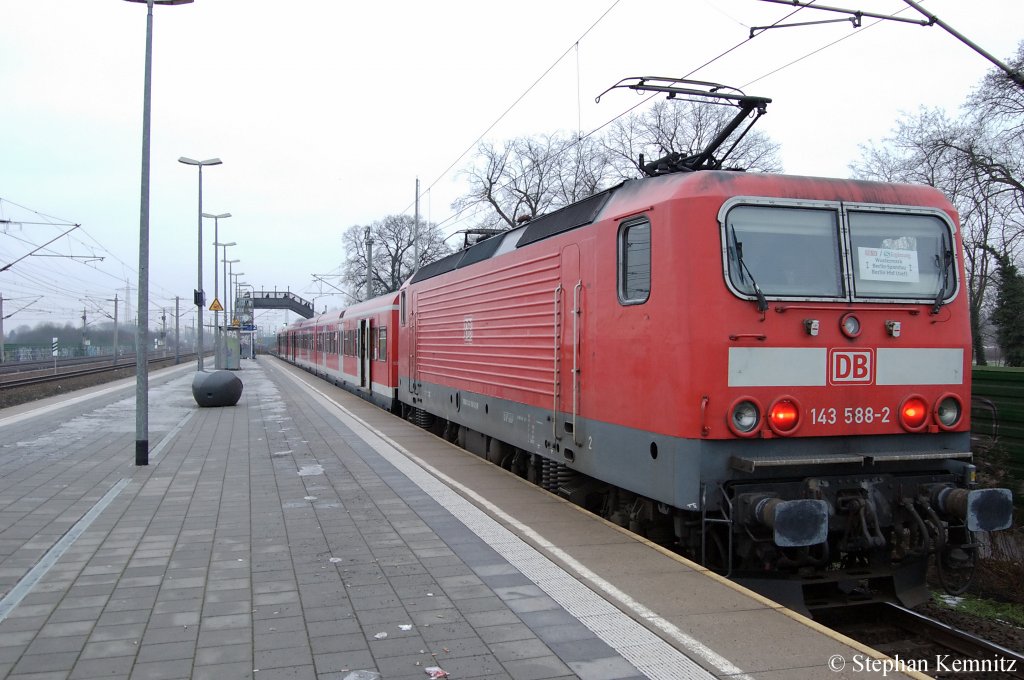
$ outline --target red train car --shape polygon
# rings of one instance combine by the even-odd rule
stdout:
[[[344,312],[332,311],[312,318],[299,320],[278,336],[279,353],[294,363],[326,379],[335,380],[340,376],[340,360],[337,350],[337,342],[340,319]]]
[[[1009,491],[975,489],[969,437],[970,335],[957,214],[942,194],[923,186],[709,171],[671,174],[630,181],[424,267],[399,291],[398,397],[415,421],[657,540],[678,544],[697,559],[790,601],[857,589],[919,600],[929,553],[937,545],[940,566],[950,582],[964,579],[973,565],[972,531],[1008,527],[1011,502]]]
[[[387,295],[357,304],[340,311],[334,311],[309,319],[300,321],[278,334],[278,354],[289,361],[388,410],[397,410],[397,363],[398,341],[396,330],[398,323],[397,293]]]
[[[396,397],[398,383],[397,379],[398,327],[398,294],[391,293],[384,296],[358,303],[346,308],[341,324],[340,348],[343,367],[338,384],[387,410],[397,410],[398,404]]]

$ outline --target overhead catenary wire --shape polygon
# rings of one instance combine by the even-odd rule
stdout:
[[[870,23],[857,28],[854,32],[849,33],[810,52],[764,74],[742,85],[741,88],[747,87],[762,80],[778,73],[819,53],[837,44],[847,40],[885,21],[885,18],[880,18]],[[904,7],[889,16],[895,16],[907,11],[910,7]]]
[[[428,190],[433,187],[454,168],[456,164],[464,158],[535,86],[544,79],[559,62],[571,51],[578,48],[579,43],[597,26],[618,3],[617,0],[550,66],[544,72],[499,118],[495,121],[464,151],[428,186]],[[574,141],[562,149],[562,153],[572,150],[577,145],[654,98],[658,94],[651,94],[585,134],[578,133]],[[749,36],[716,56],[693,69],[685,75],[680,77],[680,81],[689,78],[752,40],[758,36]],[[439,222],[438,227],[458,218],[470,206],[465,206],[452,215]],[[806,7],[800,6],[773,23],[777,24],[788,19]],[[412,207],[411,203],[402,212],[406,213]],[[501,188],[507,188],[508,183]]]
[[[126,263],[90,233],[85,227],[67,219],[49,214],[5,198],[0,198],[0,236],[6,236],[3,242],[7,244],[19,243],[27,247],[14,249],[0,245],[0,262],[6,263],[0,284],[7,295],[41,296],[49,299],[46,309],[32,309],[32,315],[52,314],[77,315],[81,310],[76,305],[86,297],[110,298],[109,290],[97,287],[96,275],[108,278],[113,283],[112,288],[118,290],[125,279],[136,274],[135,268]],[[38,245],[43,240],[26,238],[24,233],[12,233],[9,227],[14,225],[29,225],[35,227],[76,227]],[[158,299],[173,299],[177,294],[155,285],[149,296],[148,306],[152,307]],[[48,254],[52,257],[68,258],[74,265],[65,266],[53,261],[43,265],[32,261],[37,254]],[[108,257],[113,265],[120,265],[120,272],[115,272],[107,265],[97,263],[92,257],[102,260]],[[86,265],[91,276],[87,278],[78,275],[80,265]],[[85,256],[70,255],[79,248],[91,254]],[[52,245],[62,238],[67,247]]]
[[[574,41],[570,44],[560,56],[522,93],[463,151],[427,186],[426,192],[434,187],[468,154],[483,140],[485,136],[499,124],[562,60],[573,51],[584,38],[595,29],[622,0],[614,0],[610,6]],[[414,206],[412,201],[400,214],[406,213]]]
[[[808,52],[802,56],[772,70],[740,86],[742,89],[791,67],[841,42],[859,34],[865,29],[871,28],[886,19],[879,19],[840,38]],[[658,93],[652,93],[626,109],[618,113],[585,134],[577,134],[576,139],[562,149],[562,153],[571,150],[577,145],[655,98]],[[681,76],[680,80],[688,79],[716,62],[749,43],[762,33],[756,33],[747,37]],[[440,221],[437,226],[456,224],[463,221],[462,216],[471,206],[463,206],[459,210]],[[804,9],[811,8],[817,0],[813,0],[798,6],[771,24],[773,26],[780,24]],[[906,11],[910,8],[906,6],[890,15],[895,16]],[[454,163],[445,171],[445,175],[456,164]],[[506,189],[514,180],[501,186]],[[736,22],[745,27],[750,28],[740,22]],[[465,157],[466,151],[459,158]],[[484,137],[481,135],[477,142]],[[439,177],[434,183],[440,181]],[[493,129],[493,124],[488,130]]]
[[[576,51],[577,89],[580,85],[579,44],[618,4],[617,0],[603,12],[593,24],[576,40],[492,123],[454,160],[447,166],[443,172],[428,185],[424,193],[428,193],[495,128],[571,51]],[[581,123],[581,111],[578,103],[576,139],[562,149],[563,153],[572,150],[576,146],[653,99],[658,93],[653,93],[610,118],[602,124],[583,134]],[[477,203],[463,206],[437,223],[439,227],[447,226],[452,227],[476,217],[484,208]],[[679,79],[688,79],[749,43],[761,33],[750,35],[689,71]],[[809,52],[801,57],[772,70],[742,86],[746,87],[796,64],[858,33],[858,31]],[[811,0],[807,3],[798,5],[770,25],[774,26],[786,21],[804,9],[812,7],[817,0]],[[414,206],[411,201],[402,213],[406,213]],[[729,17],[734,22],[747,28],[745,24]],[[907,10],[903,7],[897,14]],[[866,27],[875,26],[876,21]],[[501,187],[507,188],[511,182]]]

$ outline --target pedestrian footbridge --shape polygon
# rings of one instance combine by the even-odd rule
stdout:
[[[253,309],[284,309],[292,311],[307,319],[314,315],[314,308],[312,303],[289,291],[253,291],[244,293],[240,299],[251,298]]]

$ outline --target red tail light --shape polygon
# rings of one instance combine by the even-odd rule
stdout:
[[[911,396],[904,400],[900,407],[899,414],[901,425],[906,429],[910,431],[918,431],[924,428],[927,422],[928,410],[927,402],[921,397],[917,396]]]
[[[800,418],[800,410],[796,402],[789,398],[781,398],[774,403],[769,412],[769,424],[774,431],[780,434],[788,434],[794,431],[799,424]]]

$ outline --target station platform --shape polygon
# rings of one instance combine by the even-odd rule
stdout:
[[[159,370],[150,375],[150,465],[134,466],[134,379],[0,411],[0,678],[135,678],[407,680],[435,677],[495,679],[581,678],[587,680],[749,678],[775,679],[906,677],[880,664],[886,657],[721,578],[275,358],[242,362],[243,397],[234,408],[198,408],[190,392],[195,365]]]

